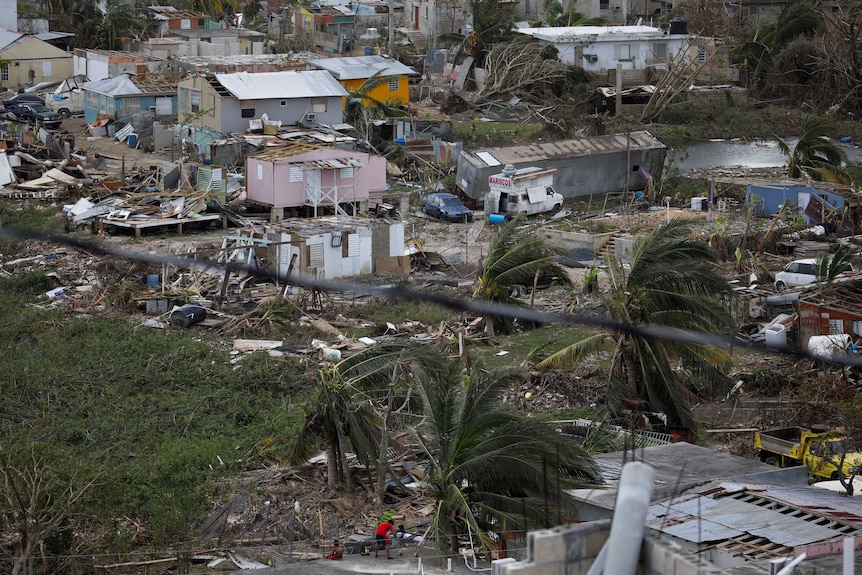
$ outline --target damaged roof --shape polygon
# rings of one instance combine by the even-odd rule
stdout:
[[[667,147],[647,131],[631,132],[629,139],[625,133],[611,135],[579,138],[552,142],[546,142],[508,147],[487,148],[473,152],[462,151],[462,156],[468,159],[470,163],[480,168],[509,164],[515,165],[544,160],[610,153],[624,153],[628,150],[634,151],[648,149],[662,149]]]
[[[161,81],[154,77],[149,77],[145,80],[133,79],[128,74],[122,74],[115,77],[106,79],[88,82],[82,85],[82,89],[93,92],[113,97],[143,94],[176,94],[177,90],[175,83],[165,81]]]
[[[283,98],[299,98],[347,96],[347,91],[326,71],[283,71],[281,72],[266,72],[256,73],[240,72],[232,74],[215,74],[216,80],[238,100],[259,100]]]
[[[647,526],[692,543],[714,545],[722,550],[754,560],[760,560],[790,556],[796,547],[843,537],[860,535],[862,524],[862,501],[825,490],[804,486],[747,486],[730,483],[724,483],[717,487],[674,498],[650,506],[647,518]]]
[[[412,68],[394,59],[387,59],[378,55],[371,56],[326,58],[322,59],[309,60],[307,64],[326,71],[339,80],[365,79],[373,76],[378,73],[384,76],[397,75],[406,75],[413,72]]]

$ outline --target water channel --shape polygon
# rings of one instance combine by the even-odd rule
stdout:
[[[669,149],[666,157],[664,173],[668,175],[683,175],[695,169],[736,167],[747,168],[764,168],[785,166],[786,157],[779,148],[777,141],[771,140],[742,141],[734,140],[716,140],[696,143],[684,149]],[[847,155],[850,163],[862,162],[862,149],[853,143],[838,143]],[[791,147],[796,144],[796,139],[787,141]]]

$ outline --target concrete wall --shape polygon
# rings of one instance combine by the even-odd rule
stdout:
[[[602,247],[610,241],[614,234],[614,232],[595,234],[549,229],[542,229],[536,232],[541,238],[544,241],[550,245],[563,251],[571,251],[577,249],[587,249],[595,253],[599,251]]]
[[[547,530],[528,532],[528,557],[526,561],[500,565],[500,575],[585,575],[608,538],[611,524],[610,520],[563,526]],[[722,572],[710,564],[685,553],[677,546],[669,541],[656,539],[647,535],[641,549],[641,556],[637,572],[640,575],[717,575]]]

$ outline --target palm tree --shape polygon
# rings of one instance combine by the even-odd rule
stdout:
[[[488,371],[477,363],[468,375],[463,374],[459,365],[450,363],[448,371],[440,377],[423,382],[418,389],[424,407],[425,421],[413,430],[414,437],[429,461],[428,478],[429,488],[436,500],[436,509],[428,531],[442,555],[448,548],[457,549],[458,535],[471,536],[481,547],[490,548],[492,543],[487,531],[502,533],[555,523],[563,516],[570,517],[574,510],[574,503],[567,490],[580,486],[600,484],[599,475],[591,460],[578,444],[562,436],[546,423],[504,408],[499,401],[502,390],[523,378],[523,373],[513,369]],[[557,516],[551,517],[551,504]]]
[[[352,386],[363,393],[374,410],[378,426],[378,441],[376,494],[379,503],[383,503],[385,492],[385,475],[389,469],[387,452],[389,445],[389,433],[398,418],[414,415],[413,410],[421,408],[412,389],[420,381],[437,377],[444,371],[449,360],[434,348],[396,341],[379,344],[339,362],[336,367],[343,379],[351,381]]]
[[[817,280],[818,288],[822,291],[828,291],[833,285],[839,274],[852,269],[852,261],[855,254],[855,249],[849,244],[843,244],[831,255],[824,253],[817,257],[815,264],[815,273]]]
[[[361,400],[361,393],[342,376],[336,364],[322,368],[317,375],[314,397],[289,459],[292,464],[302,463],[315,453],[320,438],[325,444],[327,459],[327,484],[332,487],[337,485],[341,479],[350,484],[350,474],[347,457],[350,448],[365,465],[373,466],[377,456],[377,444],[376,437],[379,421],[369,402]]]
[[[482,262],[478,283],[474,292],[475,298],[506,304],[521,303],[514,297],[513,286],[519,285],[531,285],[537,273],[546,273],[558,278],[558,282],[563,285],[572,285],[567,272],[551,260],[553,254],[538,237],[523,228],[525,218],[524,214],[519,214],[502,227],[497,237],[490,246],[488,254]],[[493,317],[490,326],[492,330],[510,334],[514,324],[510,318]]]
[[[408,114],[396,105],[388,101],[383,101],[373,97],[372,92],[378,87],[387,83],[393,78],[398,78],[398,76],[383,75],[382,70],[377,72],[367,79],[359,87],[348,92],[347,106],[345,112],[345,121],[355,126],[365,139],[369,141],[371,131],[370,126],[372,121],[378,117],[404,116]]]
[[[649,236],[636,243],[628,274],[619,262],[610,261],[611,290],[605,302],[613,320],[636,327],[650,326],[723,334],[733,333],[735,325],[728,311],[728,302],[735,295],[727,281],[712,265],[715,260],[714,252],[704,243],[686,238],[691,228],[686,221],[675,219],[663,225]],[[724,371],[730,360],[729,351],[697,343],[659,339],[621,330],[610,335],[598,334],[573,343],[542,361],[536,366],[570,369],[585,356],[609,349],[611,353],[610,384],[608,390],[608,408],[613,416],[623,416],[626,401],[647,402],[651,410],[666,413],[669,424],[692,427],[694,423],[688,401],[694,390],[702,388],[713,394],[726,392],[731,384]]]
[[[799,178],[807,176],[816,181],[826,181],[846,184],[850,183],[850,178],[842,166],[847,160],[846,153],[827,136],[835,128],[831,120],[825,117],[812,115],[805,118],[797,144],[792,147],[783,139],[776,136],[781,150],[788,157],[789,176],[793,178]]]

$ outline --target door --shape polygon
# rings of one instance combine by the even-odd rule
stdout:
[[[306,181],[307,197],[315,204],[322,202],[321,181],[321,172],[318,168],[317,170],[306,170]]]
[[[419,25],[419,8],[418,6],[414,6],[414,30],[419,30],[420,26]]]

